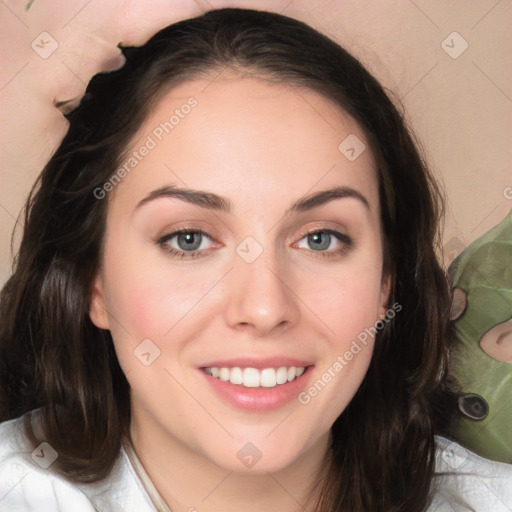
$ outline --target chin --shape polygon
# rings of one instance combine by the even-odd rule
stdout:
[[[297,440],[289,437],[285,440],[277,438],[272,442],[264,438],[269,435],[267,431],[259,437],[252,436],[253,441],[249,441],[250,437],[244,437],[242,442],[238,440],[221,447],[211,454],[211,448],[203,455],[216,465],[226,470],[241,474],[262,475],[283,470],[294,464],[306,448]]]

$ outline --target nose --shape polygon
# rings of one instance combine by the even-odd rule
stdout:
[[[246,331],[253,336],[262,337],[285,330],[296,324],[299,318],[299,298],[294,294],[291,273],[286,271],[284,261],[277,261],[276,252],[265,248],[262,254],[254,261],[250,263],[235,254],[235,267],[228,275],[227,305],[225,309],[225,318],[227,323],[231,328],[241,331]]]

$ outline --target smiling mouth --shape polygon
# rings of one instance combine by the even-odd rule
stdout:
[[[201,368],[206,374],[219,380],[249,388],[272,388],[294,381],[304,373],[308,367],[300,366],[301,367],[291,366],[282,366],[277,368],[265,368],[260,370],[255,368],[249,367],[242,368],[240,367],[209,367]]]

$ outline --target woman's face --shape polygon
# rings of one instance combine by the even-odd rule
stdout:
[[[140,129],[123,169],[97,196],[109,201],[102,267],[95,283],[90,316],[98,327],[110,329],[121,365],[131,386],[133,429],[142,438],[168,441],[231,471],[275,471],[286,467],[313,449],[325,450],[331,425],[348,404],[364,378],[372,355],[374,327],[385,311],[389,280],[382,278],[382,247],[376,166],[362,131],[350,117],[321,96],[311,91],[234,76],[186,81],[164,97]]]

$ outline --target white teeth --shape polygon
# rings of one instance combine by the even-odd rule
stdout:
[[[276,379],[276,372],[273,368],[269,368],[261,371],[261,386],[264,387],[273,387],[277,384]]]
[[[271,388],[294,380],[302,375],[305,371],[305,367],[290,367],[268,368],[261,370],[249,367],[245,368],[235,367],[230,368],[224,367],[210,367],[204,369],[205,373],[223,381],[228,381],[233,384],[241,385],[252,388],[259,387]]]
[[[237,368],[232,368],[230,371],[230,379],[229,379],[232,384],[237,384],[239,385],[243,383],[243,378],[242,371],[240,368],[236,367]]]
[[[276,375],[276,380],[277,384],[283,384],[287,382],[288,380],[288,371],[286,367],[281,367],[277,370]]]
[[[245,368],[242,374],[243,380],[242,385],[249,387],[260,387],[260,374],[258,370],[253,368]]]

